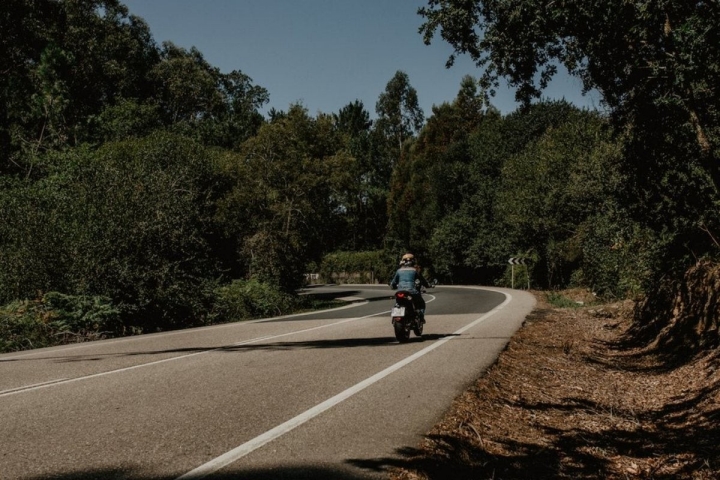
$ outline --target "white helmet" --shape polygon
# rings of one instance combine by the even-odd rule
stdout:
[[[407,253],[402,256],[400,263],[400,266],[414,266],[416,262],[414,255],[410,253]]]

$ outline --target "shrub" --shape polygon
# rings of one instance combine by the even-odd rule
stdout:
[[[56,292],[49,292],[34,300],[14,301],[0,308],[0,352],[15,351],[97,339],[121,333],[122,329],[119,310],[106,297],[96,296],[76,296],[66,295]]]
[[[395,261],[385,251],[380,250],[376,251],[352,252],[335,252],[327,255],[323,258],[320,268],[320,274],[325,281],[343,283],[370,283],[374,281],[385,283],[391,279],[395,269]]]
[[[218,321],[235,321],[254,318],[260,318],[291,313],[296,305],[296,299],[292,295],[282,292],[278,287],[252,279],[250,280],[235,280],[230,284],[217,289],[214,311]]]
[[[38,180],[6,180],[0,191],[0,287],[0,302],[32,297],[38,291],[58,291],[73,295],[107,296],[120,308],[129,326],[144,331],[178,328],[202,323],[212,304],[213,293],[220,270],[212,254],[209,236],[213,230],[212,216],[220,181],[214,167],[215,154],[190,140],[160,132],[150,137],[105,145],[97,151],[82,147],[47,156],[38,168],[44,172]]]
[[[657,268],[657,263],[663,243],[655,234],[624,216],[618,213],[599,215],[586,222],[582,230],[582,258],[581,269],[574,273],[573,284],[589,287],[602,298],[623,298],[636,297],[642,294],[643,286]]]

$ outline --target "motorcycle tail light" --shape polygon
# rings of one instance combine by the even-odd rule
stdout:
[[[399,298],[404,298],[405,296],[405,294],[403,293],[398,293],[397,296]]]

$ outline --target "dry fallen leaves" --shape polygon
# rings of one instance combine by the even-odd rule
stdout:
[[[459,398],[418,449],[404,452],[403,457],[392,463],[394,480],[463,478],[482,479],[703,479],[720,478],[720,429],[715,425],[720,416],[720,372],[715,352],[710,352],[676,367],[668,366],[661,357],[638,347],[623,347],[631,320],[632,304],[628,302],[591,307],[555,308],[547,303],[543,292],[535,292],[539,303],[492,368]]]

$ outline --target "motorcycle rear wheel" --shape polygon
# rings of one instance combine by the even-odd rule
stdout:
[[[405,342],[409,341],[409,332],[400,322],[394,324],[394,330],[396,339],[401,343],[405,343]]]

